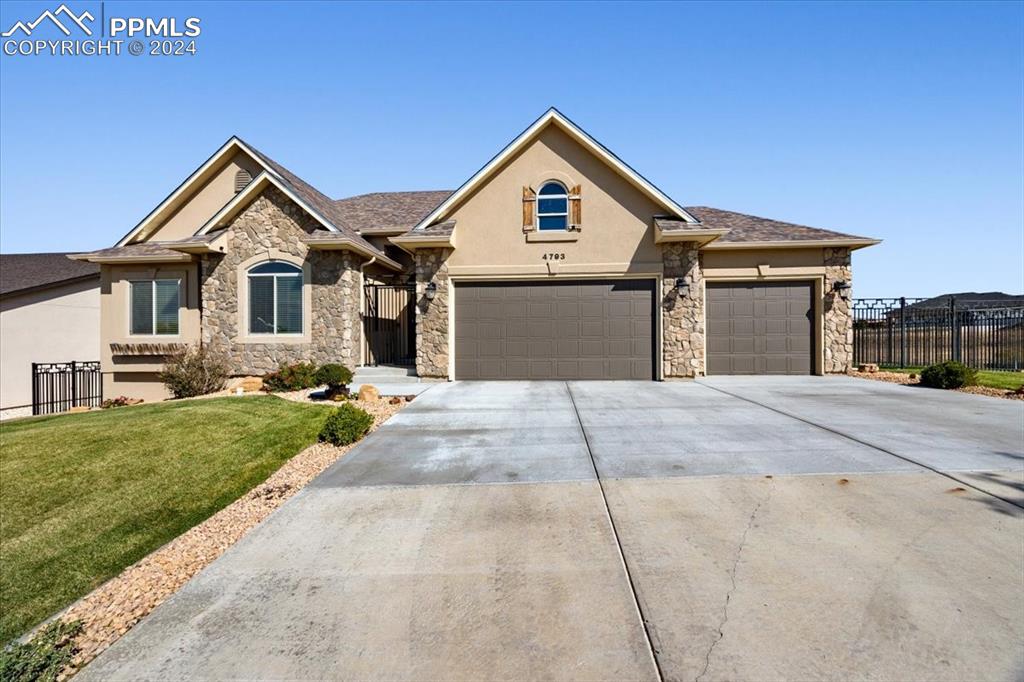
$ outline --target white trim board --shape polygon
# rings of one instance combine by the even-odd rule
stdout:
[[[534,139],[549,125],[556,125],[627,180],[672,214],[691,224],[700,224],[699,220],[690,214],[685,209],[620,159],[556,109],[552,107],[503,149],[450,196],[415,226],[412,230],[418,230],[446,218],[449,211],[477,187],[486,180],[514,154]]]

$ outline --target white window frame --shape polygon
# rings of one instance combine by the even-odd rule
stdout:
[[[128,319],[128,337],[149,337],[153,336],[172,337],[180,336],[181,332],[181,278],[166,278],[138,279],[129,279],[128,306],[129,310]],[[157,331],[157,305],[156,282],[176,282],[178,297],[178,306],[176,310],[177,331],[173,333],[162,333]],[[137,333],[133,332],[135,308],[133,299],[134,285],[150,283],[152,303],[150,312],[152,333]]]
[[[570,223],[570,200],[568,188],[562,182],[553,179],[542,182],[538,190],[536,198],[536,208],[535,227],[538,232],[563,232],[568,231]],[[543,199],[564,199],[565,201],[565,212],[549,213],[540,213],[540,201]],[[565,228],[541,228],[541,217],[565,217]],[[564,194],[558,195],[542,195],[541,192],[546,186],[551,184],[555,184],[562,188]]]
[[[246,311],[246,332],[248,337],[300,337],[304,336],[306,317],[304,294],[304,288],[305,282],[303,269],[295,264],[281,260],[269,260],[254,264],[246,270],[246,286],[247,290]],[[299,332],[277,332],[278,304],[278,292],[276,278],[298,278],[302,287],[300,287],[300,308],[302,328]],[[268,332],[256,332],[252,330],[252,293],[251,280],[255,277],[264,277],[275,278],[272,286],[273,298],[273,317],[272,326],[274,331]],[[271,263],[280,263],[296,269],[298,271],[291,273],[253,273],[252,270]]]

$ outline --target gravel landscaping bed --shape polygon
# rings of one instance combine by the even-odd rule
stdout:
[[[920,386],[919,377],[911,378],[910,374],[880,370],[876,372],[864,372],[854,371],[849,374],[855,377],[898,384]],[[964,393],[1009,399],[1024,400],[1024,394],[1019,394],[1014,392],[996,388],[980,386],[971,386],[953,390]]]
[[[315,477],[356,445],[341,447],[320,443],[307,448],[289,460],[264,482],[227,507],[144,558],[78,601],[58,617],[65,621],[82,620],[85,629],[75,642],[79,650],[70,668],[61,677],[70,676],[102,652],[171,595]],[[351,401],[374,416],[374,430],[406,405],[405,399],[393,405],[387,398],[376,401]]]

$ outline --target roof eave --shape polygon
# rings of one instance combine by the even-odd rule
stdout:
[[[336,238],[304,240],[308,247],[313,250],[346,250],[351,251],[370,259],[376,258],[375,262],[397,271],[402,270],[402,265],[378,251],[372,251],[348,237],[340,236]]]
[[[456,248],[455,232],[454,229],[451,234],[446,235],[412,234],[411,231],[399,236],[389,238],[390,242],[411,253],[420,248],[448,248],[452,249]]]
[[[655,228],[655,244],[686,242],[696,242],[702,247],[716,240],[730,231],[727,229],[711,229],[693,230],[665,231],[656,225]]]
[[[710,250],[727,249],[773,249],[796,248],[848,248],[854,250],[871,246],[881,243],[881,239],[857,238],[838,238],[834,239],[800,240],[752,241],[727,242],[717,241],[704,247]]]
[[[77,257],[74,259],[101,264],[124,264],[192,262],[191,255],[184,253],[178,253],[173,255],[116,255],[102,256],[85,254],[84,257]]]

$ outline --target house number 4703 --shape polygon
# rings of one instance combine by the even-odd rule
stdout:
[[[565,260],[566,256],[565,253],[546,253],[542,255],[542,259],[547,261],[552,260]]]

